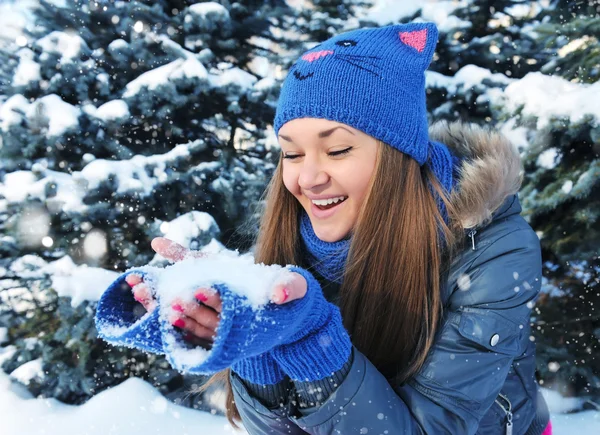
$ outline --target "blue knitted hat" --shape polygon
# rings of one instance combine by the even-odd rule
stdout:
[[[323,118],[347,124],[409,155],[421,165],[428,164],[449,193],[453,185],[452,174],[453,162],[451,154],[444,144],[429,141],[425,85],[425,71],[431,62],[439,33],[434,23],[410,23],[354,30],[337,35],[321,43],[301,56],[291,68],[282,86],[274,122],[275,134],[288,121],[302,117]]]

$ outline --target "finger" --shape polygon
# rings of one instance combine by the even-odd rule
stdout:
[[[287,303],[305,296],[307,291],[307,283],[304,277],[298,273],[292,272],[292,278],[288,282],[279,284],[276,285],[272,294],[271,301],[277,304]]]
[[[153,250],[162,256],[174,262],[180,261],[187,257],[189,250],[177,243],[171,240],[161,237],[155,237],[151,242],[151,246]]]
[[[191,318],[200,324],[214,331],[215,331],[219,323],[219,316],[214,310],[206,306],[197,304],[184,304],[178,301],[171,306],[176,311],[180,312]]]
[[[129,287],[133,287],[143,281],[143,278],[139,275],[134,273],[130,273],[132,274],[127,275],[125,279],[125,281],[131,286]]]
[[[136,300],[141,303],[143,302],[152,300],[152,296],[148,287],[146,283],[142,282],[137,284],[132,288],[133,295]]]
[[[198,288],[195,293],[195,298],[203,304],[211,308],[218,313],[221,313],[222,309],[222,302],[218,292],[211,288]]]
[[[183,314],[179,314],[171,318],[171,324],[176,327],[188,332],[196,337],[200,339],[205,340],[212,342],[215,332],[209,329]]]
[[[142,283],[137,284],[132,288],[134,299],[144,306],[147,311],[152,311],[156,307],[157,303],[153,298],[151,293],[147,285],[148,284]]]

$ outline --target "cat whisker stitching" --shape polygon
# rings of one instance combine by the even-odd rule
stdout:
[[[370,62],[370,60],[360,59],[352,57],[350,57],[345,60],[350,60],[355,62],[359,62],[367,65],[376,69],[380,69],[382,68],[378,65]],[[346,55],[339,55],[337,56],[341,58],[344,59],[348,56]]]
[[[355,54],[341,53],[335,53],[339,56],[344,56],[358,58],[379,59],[380,61],[381,57],[377,56],[357,55]]]
[[[343,58],[340,58],[340,60],[344,61],[356,67],[372,74],[378,77],[380,77],[380,75],[374,71],[370,69],[360,65],[361,64],[356,63],[351,60]],[[367,66],[371,66],[373,65],[369,65]]]
[[[363,67],[347,59],[340,57],[339,59],[352,65],[357,67],[358,68],[368,72],[378,77],[382,77],[380,75],[373,71]]]

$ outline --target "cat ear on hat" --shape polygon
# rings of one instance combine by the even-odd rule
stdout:
[[[423,69],[427,69],[433,57],[437,43],[438,37],[438,30],[434,23],[426,22],[421,23],[410,23],[397,26],[397,34],[399,43],[414,53],[414,55],[421,59],[421,64]]]

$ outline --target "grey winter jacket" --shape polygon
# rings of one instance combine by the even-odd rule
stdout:
[[[541,259],[539,238],[520,214],[521,207],[516,193],[521,182],[521,166],[518,154],[506,139],[499,135],[474,126],[444,123],[433,126],[430,132],[431,139],[446,143],[454,153],[464,158],[457,193],[450,199],[461,212],[460,218],[464,228],[465,246],[453,259],[443,295],[444,315],[436,340],[419,372],[404,385],[392,385],[355,347],[353,364],[346,378],[325,403],[307,413],[295,408],[291,402],[285,407],[270,411],[255,398],[235,374],[231,376],[235,401],[247,431],[251,434],[507,434],[540,435],[548,420],[548,411],[535,379],[535,345],[530,332],[530,313],[541,286]]]

